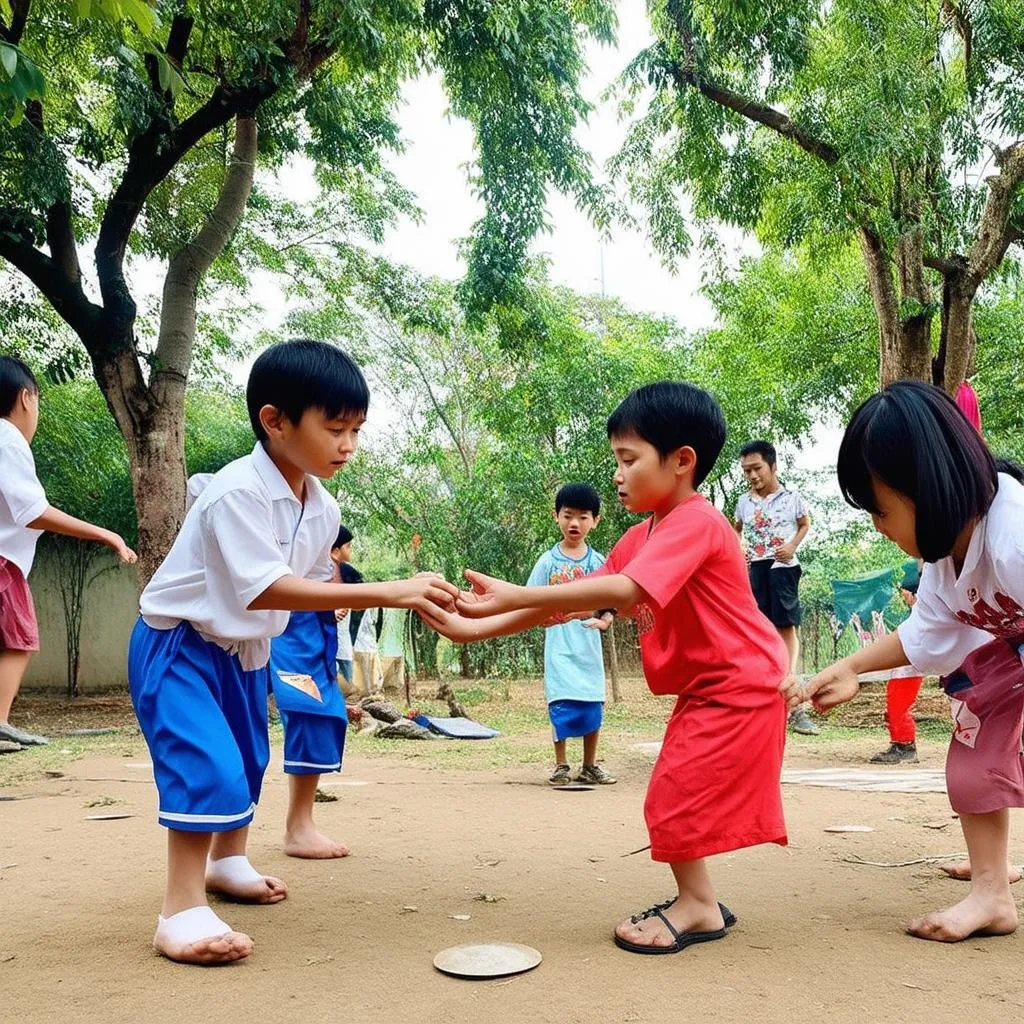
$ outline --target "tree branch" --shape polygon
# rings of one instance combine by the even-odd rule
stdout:
[[[964,44],[965,69],[968,79],[970,78],[970,67],[973,45],[973,30],[971,22],[962,8],[950,0],[941,0],[941,10],[952,23]]]
[[[1024,181],[1024,141],[1019,141],[998,153],[996,160],[1001,172],[987,179],[989,190],[975,239],[970,248],[965,276],[965,286],[973,294],[984,280],[997,268],[1010,245],[1020,238],[1020,227],[1009,223],[1015,194]]]
[[[105,307],[119,320],[133,321],[136,309],[123,276],[123,263],[129,236],[149,194],[173,169],[183,156],[207,134],[221,127],[237,114],[251,112],[265,99],[274,93],[278,86],[268,78],[244,90],[234,90],[218,85],[208,101],[175,128],[171,129],[169,120],[155,118],[146,132],[139,136],[131,147],[128,163],[120,182],[109,201],[101,224],[95,253],[98,276]]]
[[[701,76],[692,67],[685,67],[673,61],[669,66],[670,73],[678,86],[692,86],[713,102],[772,130],[830,166],[839,163],[840,155],[833,147],[794,122],[782,112],[744,96]]]
[[[12,45],[18,45],[24,33],[27,23],[31,0],[12,0],[10,5],[12,10],[12,21],[10,27],[6,28],[0,24],[0,39]]]
[[[707,78],[698,71],[693,35],[685,12],[678,3],[668,3],[667,8],[685,55],[685,64],[669,60],[668,69],[677,86],[691,86],[719,105],[735,112],[745,118],[769,128],[797,145],[806,152],[830,165],[839,163],[839,153],[831,146],[794,122],[782,112],[737,93]]]
[[[216,205],[195,237],[171,259],[164,285],[160,329],[156,352],[156,373],[173,373],[184,379],[188,375],[196,329],[196,297],[199,284],[216,258],[224,250],[242,218],[252,188],[257,150],[257,127],[254,118],[239,116],[236,120],[233,150]]]
[[[88,300],[81,286],[80,280],[70,280],[57,261],[41,252],[10,228],[6,228],[0,215],[0,255],[30,280],[46,298],[65,322],[82,338],[94,333],[102,315],[102,309]]]

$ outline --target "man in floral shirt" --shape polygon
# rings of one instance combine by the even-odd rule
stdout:
[[[776,449],[769,443],[759,439],[744,446],[741,451],[741,465],[750,489],[740,498],[735,512],[734,527],[741,538],[747,555],[751,585],[759,608],[771,621],[784,641],[789,655],[791,672],[796,670],[801,612],[798,590],[801,569],[796,552],[808,532],[810,521],[804,501],[799,494],[784,487],[778,480]],[[795,732],[813,735],[819,732],[802,706],[790,713],[789,725]]]

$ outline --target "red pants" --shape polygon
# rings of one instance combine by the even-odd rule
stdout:
[[[914,743],[916,739],[915,723],[910,711],[920,691],[923,681],[923,676],[901,678],[893,678],[888,681],[886,698],[887,706],[886,716],[891,742],[905,744]]]

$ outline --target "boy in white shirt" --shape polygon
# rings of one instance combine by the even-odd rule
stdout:
[[[247,902],[276,903],[287,897],[283,881],[256,872],[245,855],[247,836],[269,756],[267,729],[270,640],[285,631],[289,611],[328,611],[384,605],[413,608],[431,622],[434,608],[453,608],[456,588],[433,574],[382,584],[344,585],[321,581],[331,577],[330,549],[338,531],[338,507],[317,478],[331,477],[353,455],[370,397],[362,372],[342,350],[321,342],[293,341],[271,346],[255,361],[247,386],[247,407],[258,441],[253,452],[216,473],[187,513],[177,540],[143,592],[129,650],[129,680],[133,703],[152,756],[160,800],[159,821],[169,829],[167,883],[153,948],[174,961],[202,964],[222,963],[247,957],[253,948],[249,936],[231,930],[206,904],[207,889]]]
[[[49,741],[10,725],[9,714],[32,653],[39,650],[38,628],[28,578],[40,534],[46,530],[110,546],[124,563],[134,563],[137,558],[121,537],[113,532],[68,515],[50,505],[36,474],[30,445],[38,426],[39,388],[31,369],[16,357],[0,356],[0,739],[25,745],[44,744]]]

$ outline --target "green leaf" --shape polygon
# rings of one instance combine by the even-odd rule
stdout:
[[[7,44],[0,44],[0,64],[9,79],[13,79],[18,62],[18,52],[16,48]]]
[[[74,13],[76,20],[83,21],[89,16],[91,8],[91,0],[74,0]]]
[[[159,84],[162,91],[167,91],[170,85],[171,69],[166,57],[162,54],[157,54],[157,67]]]

